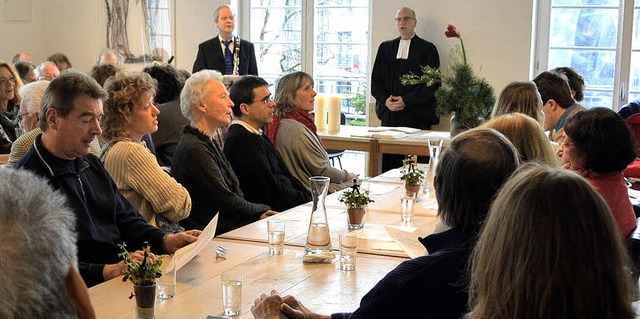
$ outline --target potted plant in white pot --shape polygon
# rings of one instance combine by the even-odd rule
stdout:
[[[136,318],[147,319],[155,318],[155,305],[157,285],[156,279],[161,277],[162,273],[160,269],[163,261],[159,258],[152,259],[148,242],[143,242],[143,249],[144,254],[142,262],[139,263],[132,259],[126,249],[126,243],[118,245],[122,251],[118,256],[122,258],[126,266],[123,272],[124,276],[122,280],[124,283],[128,280],[133,282],[134,290],[130,298],[136,297]]]
[[[451,133],[452,137],[460,132],[480,125],[489,117],[495,101],[495,94],[493,88],[486,80],[475,75],[471,66],[468,62],[463,40],[459,32],[454,25],[448,25],[445,35],[448,38],[456,38],[460,39],[460,45],[451,50],[451,62],[446,73],[438,69],[427,66],[422,67],[423,75],[417,75],[413,73],[406,74],[401,77],[401,84],[406,85],[421,85],[431,86],[441,81],[442,86],[436,90],[435,97],[437,102],[436,113],[440,116],[451,116]]]
[[[369,196],[369,190],[361,190],[357,179],[353,179],[353,185],[341,193],[339,197],[339,201],[347,205],[348,229],[360,229],[364,227],[364,216],[366,212],[366,206],[370,203],[374,202]]]
[[[401,171],[401,177],[399,178],[405,182],[405,190],[407,194],[413,195],[417,197],[422,183],[423,183],[425,176],[425,172],[422,170],[417,168],[417,164],[415,159],[413,155],[407,155],[406,159],[403,162],[403,167]]]

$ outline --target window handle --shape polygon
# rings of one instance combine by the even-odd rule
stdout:
[[[625,82],[621,82],[620,85],[620,100],[624,101],[626,98],[626,87],[627,83]]]

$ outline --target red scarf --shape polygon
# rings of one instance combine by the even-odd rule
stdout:
[[[307,111],[298,108],[295,113],[286,115],[285,118],[295,120],[299,122],[309,129],[318,139],[321,143],[321,141],[317,133],[317,128],[314,123],[314,119],[312,115]],[[277,132],[280,124],[281,119],[274,115],[274,119],[272,123],[265,127],[265,134],[274,146],[275,144]]]

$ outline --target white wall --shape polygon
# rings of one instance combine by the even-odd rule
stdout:
[[[456,25],[464,37],[469,59],[479,74],[487,79],[498,93],[504,85],[515,80],[530,79],[531,34],[533,26],[534,0],[409,0],[396,2],[381,0],[371,0],[371,63],[373,63],[378,45],[383,41],[397,36],[393,19],[397,9],[403,5],[415,9],[418,19],[417,34],[435,44],[439,49],[442,65],[447,65],[449,50],[457,44],[457,39],[447,39],[444,35],[447,23]],[[96,52],[105,46],[103,0],[32,0],[31,21],[23,22],[5,21],[3,13],[6,1],[0,1],[0,38],[6,39],[0,49],[0,59],[10,60],[17,51],[28,52],[38,64],[50,54],[59,50],[68,55],[76,69],[88,71],[94,62]],[[212,20],[213,9],[220,4],[230,2],[222,0],[177,0],[175,10],[175,44],[174,53],[177,67],[191,70],[199,43],[214,36],[216,32]]]

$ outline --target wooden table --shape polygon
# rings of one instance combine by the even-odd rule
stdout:
[[[324,314],[354,311],[359,305],[360,299],[381,279],[390,271],[407,258],[385,231],[384,226],[389,225],[414,229],[416,236],[427,236],[432,230],[436,222],[436,203],[432,193],[422,194],[414,209],[415,222],[407,224],[402,222],[399,210],[399,201],[402,184],[394,175],[398,172],[391,171],[369,182],[371,197],[377,202],[370,204],[363,230],[348,230],[344,204],[338,201],[338,193],[330,195],[325,200],[333,250],[338,248],[338,234],[348,232],[357,232],[359,237],[357,267],[355,271],[347,272],[339,270],[339,258],[335,258],[328,263],[304,264],[302,260],[311,211],[311,204],[307,203],[271,217],[285,221],[286,231],[284,254],[277,256],[268,256],[266,218],[214,238],[202,252],[177,272],[176,297],[166,300],[158,300],[156,304],[156,318],[205,318],[209,315],[222,316],[220,273],[232,268],[242,270],[244,274],[241,315],[235,318],[252,318],[250,311],[253,301],[261,295],[275,289],[284,295],[293,295],[309,308]],[[90,297],[99,318],[134,318],[135,301],[127,299],[132,290],[132,283],[122,282],[120,277],[88,289]],[[228,250],[227,260],[215,258],[215,248],[218,244]]]
[[[341,149],[368,152],[369,156],[367,163],[367,176],[376,176],[381,174],[381,166],[382,158],[381,154],[397,154],[404,155],[411,154],[423,156],[429,156],[428,146],[426,148],[427,138],[422,135],[431,132],[424,130],[416,133],[408,134],[408,136],[400,139],[382,139],[363,137],[357,137],[366,135],[369,131],[370,127],[349,126],[341,125],[339,133],[330,133],[326,131],[318,131],[318,134],[322,140],[323,146],[327,149]],[[445,138],[446,145],[449,138]]]
[[[339,233],[356,232],[359,238],[358,251],[361,253],[390,256],[408,257],[386,232],[384,225],[400,227],[410,231],[414,231],[417,237],[424,237],[432,232],[438,220],[437,215],[437,205],[433,193],[421,194],[414,207],[415,221],[407,224],[401,221],[401,215],[399,205],[401,193],[403,187],[402,183],[384,182],[370,182],[371,198],[376,201],[369,205],[365,217],[365,227],[360,230],[347,230],[346,206],[338,201],[339,192],[328,196],[325,202],[332,246],[335,250],[338,246]],[[269,218],[285,220],[285,245],[304,247],[306,239],[312,207],[311,202],[291,209]],[[260,243],[267,243],[267,218],[220,235],[219,238]]]
[[[250,311],[253,301],[261,295],[275,289],[284,295],[291,294],[308,307],[322,313],[344,312],[353,311],[358,307],[360,299],[383,277],[405,259],[401,258],[359,254],[355,271],[347,272],[339,270],[338,257],[332,263],[316,264],[302,264],[302,250],[298,247],[285,247],[283,256],[267,256],[267,245],[214,239],[196,258],[177,272],[176,297],[156,302],[156,318],[205,318],[209,315],[222,316],[222,299],[220,274],[226,270],[233,268],[244,272],[241,315],[234,318],[252,318]],[[127,299],[132,289],[131,282],[122,282],[120,277],[88,289],[98,318],[135,318],[135,301]],[[221,245],[229,251],[227,260],[215,258],[215,245]]]

